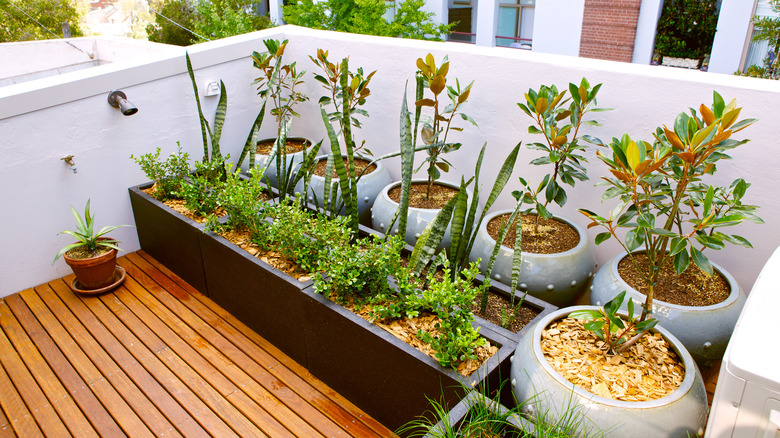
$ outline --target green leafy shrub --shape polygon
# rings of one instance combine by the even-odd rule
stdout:
[[[713,41],[717,26],[718,12],[715,0],[668,0],[664,2],[661,16],[658,21],[655,50],[663,56],[700,59],[711,52]]]
[[[190,173],[189,154],[182,152],[181,145],[177,142],[177,151],[164,160],[160,159],[161,148],[157,148],[155,153],[147,153],[136,158],[132,154],[130,158],[134,160],[141,168],[148,178],[155,183],[153,196],[159,200],[163,201],[170,199],[177,198],[184,182]]]
[[[211,231],[245,229],[255,233],[261,227],[265,220],[262,211],[263,204],[260,204],[266,195],[267,191],[258,173],[252,172],[249,179],[244,179],[238,169],[234,172],[226,172],[226,179],[222,185],[216,197],[218,204],[227,212],[227,221],[224,225],[219,222],[215,216],[211,216],[206,225],[206,229]]]
[[[372,235],[354,243],[332,248],[328,257],[320,260],[318,270],[324,274],[314,276],[314,281],[317,292],[328,296],[335,297],[340,302],[347,302],[351,299],[359,303],[370,297],[380,294],[384,296],[391,291],[387,277],[396,275],[401,263],[400,251],[404,242],[398,237],[393,236],[385,240]]]
[[[223,185],[222,176],[226,171],[224,162],[218,161],[213,161],[209,162],[195,162],[195,171],[190,177],[180,188],[176,194],[185,201],[185,206],[192,212],[204,217],[206,217],[216,212],[220,206],[219,201],[219,195]]]
[[[268,250],[273,250],[288,259],[294,262],[303,270],[309,272],[316,272],[322,261],[330,256],[331,248],[340,248],[347,245],[351,237],[351,233],[346,224],[346,218],[338,217],[329,220],[323,215],[311,213],[302,209],[300,196],[296,196],[294,200],[282,201],[270,204],[265,207],[263,215],[272,221],[263,224],[261,229],[253,235],[253,241],[262,248]]]

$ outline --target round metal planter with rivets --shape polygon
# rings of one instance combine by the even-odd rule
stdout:
[[[747,297],[731,275],[716,264],[711,262],[714,269],[724,276],[731,288],[730,296],[721,303],[709,306],[695,307],[672,304],[657,300],[653,301],[653,315],[661,325],[679,339],[700,366],[708,367],[722,358],[732,333]],[[618,274],[618,264],[626,255],[622,254],[611,259],[601,267],[594,277],[591,289],[591,304],[601,306],[623,291],[627,291],[624,310],[629,297],[639,303],[644,302],[646,296],[628,285]]]
[[[357,182],[358,207],[360,223],[368,223],[370,215],[371,208],[375,200],[384,187],[392,182],[391,178],[386,168],[381,162],[375,162],[376,168],[369,173],[364,173]],[[324,207],[325,178],[317,175],[311,175],[307,197],[307,201],[316,206]],[[302,178],[295,187],[295,193],[302,193],[304,189],[304,182]],[[331,182],[334,190],[338,190],[339,181],[336,176]],[[317,161],[327,159],[327,155],[317,157]],[[342,208],[340,214],[344,214],[347,212]],[[340,195],[337,202],[341,202]]]
[[[288,167],[292,161],[292,170],[290,178],[294,178],[298,169],[303,161],[304,154],[302,150],[298,152],[290,153],[286,154],[286,163]],[[279,184],[278,180],[277,171],[275,163],[270,163],[265,171],[263,180],[267,179],[273,187],[278,189]],[[255,154],[255,168],[260,168],[264,166],[268,158],[268,155]],[[289,138],[289,140],[307,141],[307,149],[310,149],[312,144],[309,140],[301,138]],[[246,173],[248,170],[248,159],[245,159],[240,168]],[[264,139],[257,142],[260,143],[274,139]]]
[[[695,436],[705,426],[708,409],[705,387],[702,377],[693,359],[680,342],[670,333],[659,325],[653,330],[661,333],[682,360],[686,373],[681,386],[667,396],[659,399],[641,402],[620,401],[597,396],[569,382],[553,369],[543,355],[540,342],[543,330],[552,322],[562,318],[574,311],[588,308],[595,309],[591,306],[575,306],[557,310],[541,319],[521,337],[511,364],[511,386],[517,400],[521,402],[531,399],[523,408],[532,418],[534,410],[547,414],[549,422],[573,412],[584,417],[577,425],[576,436],[599,436],[596,431],[603,431],[605,437],[680,437]]]
[[[580,236],[580,240],[576,247],[561,253],[550,254],[522,253],[522,266],[518,283],[518,289],[559,307],[571,304],[578,294],[585,289],[595,270],[595,257],[593,246],[583,228],[565,219],[556,216],[555,218],[566,223],[575,229]],[[487,215],[481,224],[470,255],[471,262],[481,258],[480,268],[485,275],[510,286],[511,281],[513,250],[502,245],[491,273],[486,273],[487,264],[496,242],[488,233],[487,226],[490,220],[504,214],[510,214],[513,210],[501,210]]]
[[[400,186],[401,181],[390,184],[383,188],[377,197],[371,210],[371,218],[372,228],[386,234],[397,234],[398,220],[396,220],[391,230],[388,230],[390,223],[395,216],[399,208],[399,204],[388,197],[388,192],[394,188]],[[425,209],[412,207],[410,206],[408,210],[407,229],[404,237],[406,242],[411,245],[415,244],[420,235],[428,224],[434,220],[440,211],[440,209]],[[448,248],[450,243],[449,226],[439,246],[441,248]],[[441,181],[436,181],[435,184],[450,187],[458,190],[460,185]],[[411,183],[424,183],[428,180],[416,179]],[[470,203],[472,195],[472,191],[467,189],[468,198]]]

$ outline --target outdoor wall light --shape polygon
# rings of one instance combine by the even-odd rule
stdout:
[[[111,92],[108,96],[108,102],[111,106],[115,108],[119,108],[123,115],[128,116],[132,115],[138,112],[137,107],[127,100],[127,96],[124,92],[117,90]]]

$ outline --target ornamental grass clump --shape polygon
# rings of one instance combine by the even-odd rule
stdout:
[[[705,182],[705,178],[714,174],[720,161],[729,158],[728,151],[744,144],[749,140],[734,140],[732,135],[753,124],[755,119],[738,120],[741,109],[733,99],[728,105],[718,93],[714,92],[712,106],[703,104],[696,110],[680,113],[671,128],[664,125],[653,134],[653,142],[636,141],[625,135],[602,147],[608,148],[608,153],[598,152],[598,156],[612,174],[600,184],[606,187],[603,199],[617,198],[619,202],[605,218],[589,210],[579,210],[592,221],[588,228],[599,226],[607,230],[596,236],[596,245],[615,237],[626,252],[630,261],[641,273],[647,298],[643,306],[641,321],[651,316],[654,293],[662,269],[668,262],[673,264],[675,273],[680,276],[692,263],[709,276],[713,275],[713,267],[703,253],[705,249],[720,250],[728,243],[752,247],[744,237],[723,232],[724,228],[735,226],[747,220],[757,223],[763,222],[755,213],[758,207],[741,202],[749,185],[741,177],[722,187]],[[635,251],[640,250],[646,255],[647,263],[641,265]],[[618,231],[627,229],[624,239],[619,238]]]

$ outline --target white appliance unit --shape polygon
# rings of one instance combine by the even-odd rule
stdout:
[[[764,266],[750,293],[733,333],[723,359],[705,435],[710,438],[741,437],[762,438],[780,438],[780,248],[778,248]]]

